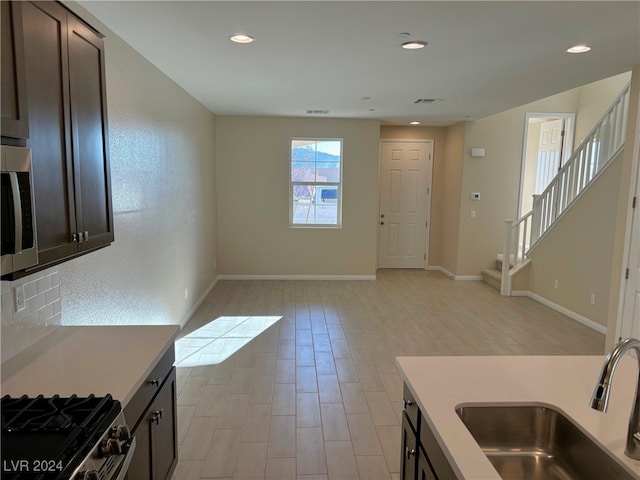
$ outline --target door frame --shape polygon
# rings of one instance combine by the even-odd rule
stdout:
[[[383,143],[422,143],[431,144],[432,156],[430,164],[429,181],[427,186],[429,199],[426,211],[427,217],[427,221],[425,239],[425,255],[423,269],[428,271],[429,261],[429,245],[431,225],[431,212],[433,193],[433,166],[435,158],[434,148],[435,142],[433,138],[420,138],[416,139],[406,138],[380,138],[379,143],[378,174],[378,214],[376,220],[376,225],[379,226],[380,218],[380,211],[382,180],[382,151]],[[379,269],[379,257],[380,239],[379,228],[376,228],[376,269]]]
[[[529,112],[525,112],[525,118],[522,145],[521,164],[520,181],[518,197],[517,215],[518,219],[522,214],[527,212],[521,212],[523,201],[522,197],[525,178],[527,150],[530,120],[539,119],[550,119],[554,120],[561,119],[566,119],[565,127],[566,131],[563,143],[563,152],[561,162],[563,164],[568,160],[573,152],[573,149],[576,113]]]
[[[632,152],[631,167],[631,181],[626,203],[627,207],[624,232],[624,241],[619,276],[620,281],[619,285],[615,332],[612,344],[634,329],[633,321],[634,311],[625,310],[629,295],[635,294],[629,287],[629,283],[626,277],[626,269],[630,267],[630,262],[632,255],[631,250],[637,246],[632,245],[634,225],[634,221],[640,221],[640,209],[632,207],[634,197],[640,196],[640,109],[638,109],[635,119],[628,118],[626,125],[630,126],[635,120],[635,130],[632,137],[626,132],[625,150],[630,147]],[[609,340],[609,334],[606,339]],[[625,328],[628,324],[629,328]]]

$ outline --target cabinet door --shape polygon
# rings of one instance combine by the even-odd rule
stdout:
[[[127,471],[127,480],[147,479],[151,480],[151,428],[152,413],[151,408],[145,411],[139,424],[132,432],[136,439],[136,447],[131,462]]]
[[[418,452],[418,460],[417,464],[418,480],[438,480],[435,476],[428,461],[423,449],[419,447]]]
[[[68,25],[69,76],[73,149],[74,180],[77,226],[78,232],[84,233],[78,246],[79,251],[90,250],[110,243],[114,240],[108,155],[105,76],[104,69],[104,45],[101,37],[69,13]]]
[[[164,382],[151,403],[145,411],[133,432],[136,438],[136,449],[129,467],[127,476],[128,480],[169,480],[176,466],[178,457],[177,432],[176,381],[175,367],[172,367]]]
[[[406,413],[403,413],[402,427],[401,470],[401,480],[413,480],[417,478],[417,457],[418,453],[417,436],[412,428]]]
[[[46,264],[77,253],[77,243],[72,241],[72,235],[77,231],[73,187],[73,172],[69,123],[67,32],[67,10],[55,2],[22,2],[26,76],[30,138],[27,143],[32,152],[34,195],[40,264]]]
[[[176,388],[176,378],[175,367],[172,367],[170,373],[155,400],[152,408],[154,416],[159,417],[156,421],[152,422],[151,431],[152,459],[152,480],[169,480],[176,465],[178,456],[177,443]]]
[[[25,139],[29,136],[24,58],[24,50],[22,20],[22,2],[15,2],[1,1],[0,5],[1,37],[0,45],[1,49],[1,111],[0,132],[2,136]]]

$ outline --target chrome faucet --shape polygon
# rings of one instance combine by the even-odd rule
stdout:
[[[590,401],[590,407],[599,411],[606,412],[607,410],[612,378],[619,361],[628,351],[634,350],[638,361],[638,376],[636,390],[632,410],[630,417],[625,449],[625,454],[633,459],[640,460],[640,399],[638,395],[640,384],[640,340],[631,338],[627,338],[616,343],[609,352],[606,357],[595,388]]]

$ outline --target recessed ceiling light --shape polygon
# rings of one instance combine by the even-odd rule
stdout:
[[[410,125],[420,125],[420,122],[418,121],[414,121],[410,122]]]
[[[421,41],[408,41],[401,44],[402,48],[411,50],[420,49],[424,48],[427,44],[427,42]]]
[[[235,43],[246,44],[253,43],[256,39],[250,35],[242,34],[231,35],[230,40]]]
[[[566,52],[571,53],[585,53],[590,51],[591,49],[592,48],[586,45],[580,44],[581,45],[576,45],[566,50]]]

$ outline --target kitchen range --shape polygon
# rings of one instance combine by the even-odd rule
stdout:
[[[129,463],[135,450],[135,439],[125,421],[120,403],[109,395],[102,397],[93,396],[45,397],[41,395],[36,397],[12,397],[7,395],[1,398],[2,420],[2,478],[9,480],[27,479],[40,480],[122,480],[126,474]]]
[[[2,380],[0,388],[4,396],[0,400],[2,423],[2,461],[0,477],[4,480],[170,480],[177,463],[176,387],[174,341],[180,327],[172,325],[124,326],[62,327],[27,349],[2,363]]]

